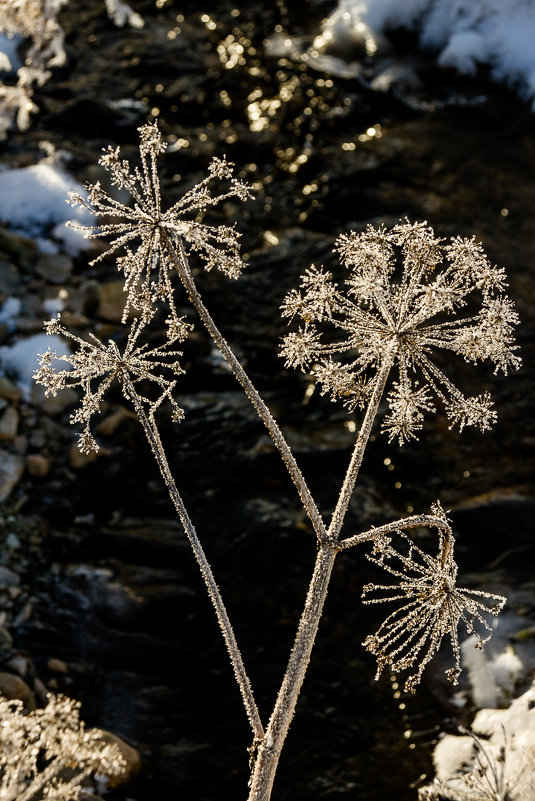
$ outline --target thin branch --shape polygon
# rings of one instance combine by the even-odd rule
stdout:
[[[346,474],[336,507],[327,533],[328,539],[333,542],[337,542],[339,537],[352,493],[355,485],[366,447],[377,412],[388,376],[394,362],[394,354],[390,353],[381,365],[376,377],[372,393],[368,405],[365,416],[358,434],[351,459]]]
[[[432,515],[414,515],[378,527],[374,527],[366,532],[341,540],[339,544],[341,549],[346,549],[375,539],[389,533],[401,530],[423,526],[435,527],[442,530],[448,535],[451,531],[449,524],[442,518]]]
[[[304,508],[311,522],[319,542],[326,540],[326,528],[302,473],[284,437],[271,413],[223,336],[217,327],[203,302],[189,267],[188,259],[181,240],[179,240],[179,256],[166,232],[162,230],[161,237],[169,258],[173,263],[184,286],[200,318],[238,381],[241,385],[267,429],[284,462],[289,473],[297,489]]]
[[[123,388],[126,396],[133,402],[135,409],[170,495],[193,550],[211,601],[215,609],[218,622],[222,632],[247,714],[255,738],[263,739],[264,731],[251,686],[222,597],[203,549],[172,476],[162,443],[154,419],[147,415],[131,381],[127,379],[124,383]]]

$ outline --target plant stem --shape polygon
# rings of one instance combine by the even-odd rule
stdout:
[[[451,535],[451,528],[445,519],[432,515],[413,515],[369,530],[360,534],[345,539],[340,542],[340,548],[344,549],[373,540],[385,534],[401,530],[423,526],[433,527],[443,530],[449,538]]]
[[[188,259],[181,240],[179,240],[179,256],[166,232],[162,230],[161,237],[168,254],[201,320],[254,407],[267,429],[284,462],[293,481],[296,486],[304,508],[309,517],[317,537],[320,542],[326,539],[326,529],[318,509],[295,458],[271,413],[233,352],[214,322],[198,291],[188,263]]]
[[[310,657],[320,620],[337,551],[323,542],[319,547],[316,563],[291,655],[269,724],[263,741],[260,745],[251,780],[251,787],[248,801],[269,801],[280,755],[295,709]]]
[[[126,379],[123,385],[124,394],[133,402],[135,409],[183,527],[191,545],[219,623],[227,648],[249,721],[255,738],[263,739],[264,731],[252,690],[227,612],[210,566],[171,473],[162,443],[154,420],[148,417],[141,401],[131,381]]]
[[[389,373],[394,361],[394,353],[387,356],[381,365],[375,379],[373,389],[364,418],[355,443],[352,455],[344,480],[337,504],[332,517],[328,532],[328,538],[334,542],[338,542],[350,499],[358,476],[364,453],[378,409]]]
[[[250,795],[248,801],[269,801],[281,751],[292,719],[308,665],[319,624],[337,552],[341,549],[338,540],[349,502],[377,412],[387,378],[393,363],[393,356],[389,356],[380,367],[347,471],[340,495],[328,532],[328,542],[320,543],[313,575],[289,661],[266,732],[265,740],[260,744],[256,763],[252,774]]]

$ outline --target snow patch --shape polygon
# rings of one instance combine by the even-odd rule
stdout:
[[[42,238],[44,234],[49,235],[51,228],[53,236],[61,240],[68,255],[74,255],[87,246],[87,241],[80,232],[64,227],[67,220],[80,224],[91,224],[91,214],[83,208],[72,209],[66,202],[69,192],[73,191],[85,196],[84,188],[64,171],[56,166],[44,163],[18,169],[10,169],[0,172],[0,221],[13,229],[27,236]]]
[[[51,335],[41,333],[19,340],[11,346],[0,347],[0,362],[3,372],[8,372],[12,374],[16,384],[21,390],[25,400],[31,400],[34,373],[39,367],[39,356],[49,350],[56,351],[58,355],[65,355],[71,353],[67,344],[59,335]]]
[[[12,297],[8,297],[0,309],[0,323],[5,324],[10,328],[13,324],[12,322],[20,313],[22,305],[20,299]]]
[[[511,84],[525,98],[535,102],[535,4],[530,0],[402,0],[339,0],[338,6],[327,20],[322,33],[316,40],[315,47],[320,48],[325,45],[346,47],[349,39],[365,41],[367,55],[374,55],[387,30],[401,27],[416,31],[421,47],[438,51],[438,61],[441,65],[455,68],[463,73],[472,74],[480,64],[489,66],[494,79]]]

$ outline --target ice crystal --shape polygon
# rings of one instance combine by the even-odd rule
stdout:
[[[397,377],[387,398],[390,410],[383,423],[383,430],[401,443],[417,437],[425,412],[435,412],[432,393],[442,401],[451,424],[478,426],[482,430],[488,429],[496,419],[489,393],[467,398],[429,357],[435,349],[451,350],[472,363],[489,359],[495,365],[495,372],[518,368],[520,364],[513,338],[513,328],[519,322],[513,304],[503,293],[506,285],[504,271],[490,264],[480,244],[473,239],[455,238],[448,242],[437,237],[427,224],[402,221],[390,230],[368,226],[364,232],[344,234],[338,238],[335,248],[349,273],[344,287],[339,287],[330,273],[312,266],[302,276],[300,289],[289,292],[282,306],[283,317],[301,317],[305,326],[285,336],[281,352],[288,366],[311,370],[315,379],[333,400],[341,399],[350,410],[364,406],[380,370],[385,364],[397,367]],[[344,334],[341,339],[325,338],[317,326],[326,323]],[[468,312],[465,316],[456,316],[464,306]]]
[[[25,713],[21,701],[0,698],[0,797],[3,801],[33,801],[38,798],[45,798],[49,801],[75,801],[79,796],[81,782],[89,775],[96,772],[107,775],[120,774],[124,769],[124,760],[116,746],[104,743],[100,731],[86,729],[79,715],[80,704],[65,697],[49,695],[47,707]]]
[[[396,550],[390,537],[379,537],[368,560],[383,568],[396,578],[397,583],[389,585],[367,584],[363,590],[364,604],[397,602],[399,607],[387,617],[375,635],[367,637],[363,645],[378,658],[377,679],[386,665],[390,665],[394,671],[411,670],[404,687],[407,692],[414,692],[425,667],[439,648],[445,635],[450,636],[455,664],[446,674],[455,685],[460,671],[460,652],[457,627],[463,622],[469,634],[475,634],[478,648],[490,638],[492,630],[483,615],[488,613],[497,615],[507,600],[501,596],[477,590],[462,589],[456,586],[457,566],[453,557],[453,534],[440,531],[437,557],[426,554],[402,531],[398,530],[396,534],[406,545],[406,553]]]
[[[110,174],[113,185],[128,192],[133,202],[132,207],[112,197],[99,183],[87,186],[88,200],[77,194],[71,195],[71,204],[84,206],[94,215],[114,219],[97,227],[82,228],[87,238],[110,237],[109,253],[123,251],[117,266],[124,271],[127,299],[125,315],[130,307],[143,308],[142,298],[165,297],[170,291],[169,271],[172,265],[172,256],[165,244],[168,237],[175,247],[180,243],[199,253],[207,270],[217,268],[231,277],[238,277],[243,266],[239,251],[239,235],[234,227],[206,225],[198,220],[199,214],[233,196],[245,201],[249,196],[249,186],[233,177],[233,165],[225,160],[214,157],[208,168],[208,175],[185,193],[176,203],[165,211],[162,206],[157,160],[167,147],[156,124],[152,123],[140,127],[140,167],[132,167],[127,161],[120,158],[120,149],[109,147],[99,161]],[[211,193],[212,185],[218,182],[225,182],[222,191]],[[102,259],[107,254],[102,254],[92,264]]]
[[[169,328],[165,344],[149,349],[148,343],[139,345],[138,341],[146,322],[142,317],[132,322],[124,350],[120,351],[115,341],[111,340],[106,345],[90,332],[88,342],[66,330],[61,324],[59,317],[44,324],[48,334],[62,334],[78,344],[78,349],[73,355],[59,355],[50,349],[40,356],[40,366],[34,375],[35,381],[45,387],[46,395],[53,394],[66,387],[80,387],[83,393],[80,407],[71,415],[71,423],[81,423],[84,427],[79,439],[80,450],[86,453],[99,448],[90,430],[91,418],[100,411],[100,405],[104,395],[115,379],[119,381],[126,397],[132,399],[128,390],[140,382],[153,382],[157,389],[155,400],[136,393],[138,398],[146,405],[151,416],[164,400],[168,400],[173,408],[172,417],[177,422],[183,418],[183,411],[171,395],[177,380],[165,377],[165,373],[175,376],[184,372],[178,361],[182,353],[171,348],[175,343],[184,340],[190,327],[187,323],[175,317],[168,319]],[[68,369],[56,370],[54,364],[57,360],[67,363]]]

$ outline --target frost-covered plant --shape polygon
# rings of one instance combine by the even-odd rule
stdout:
[[[424,412],[434,412],[433,394],[442,401],[452,425],[474,425],[485,431],[496,419],[489,393],[470,398],[464,396],[428,355],[439,349],[452,351],[473,362],[489,359],[503,373],[520,365],[513,342],[513,326],[519,322],[511,300],[504,296],[505,272],[490,264],[480,244],[473,239],[454,238],[448,243],[438,238],[427,224],[403,221],[392,229],[367,227],[363,233],[343,234],[335,244],[349,275],[341,289],[330,273],[312,266],[302,276],[300,290],[291,290],[283,305],[283,315],[292,318],[297,315],[304,321],[304,327],[286,337],[282,351],[288,366],[306,368],[313,364],[312,374],[321,387],[322,394],[329,393],[333,400],[340,398],[349,409],[363,408],[383,372],[396,366],[397,378],[387,398],[391,413],[383,420],[383,430],[402,444],[416,435],[423,425]],[[322,341],[317,325],[326,321],[342,335],[337,341]],[[460,317],[455,313],[468,306],[469,315]]]
[[[41,709],[25,712],[21,701],[0,698],[0,801],[34,801],[45,798],[49,801],[77,801],[83,781],[93,774],[112,776],[124,772],[124,760],[116,745],[106,743],[98,730],[86,729],[80,718],[80,704],[61,695],[49,695],[47,706]]]
[[[405,683],[405,692],[413,692],[420,680],[424,669],[439,648],[445,634],[450,637],[456,666],[447,671],[447,676],[455,684],[460,673],[460,651],[458,639],[458,625],[463,622],[468,634],[474,634],[479,626],[480,633],[476,634],[479,648],[491,637],[492,630],[482,614],[498,614],[506,600],[489,592],[461,589],[456,586],[457,566],[453,557],[453,540],[440,530],[437,556],[433,557],[425,553],[400,529],[396,533],[407,546],[407,553],[397,552],[390,537],[382,536],[374,540],[373,551],[367,558],[393,575],[397,583],[389,585],[367,584],[363,590],[363,594],[365,604],[388,603],[396,602],[397,609],[388,616],[375,635],[368,636],[364,642],[365,647],[376,656],[378,662],[377,679],[387,664],[396,672],[416,669],[408,677]],[[433,508],[438,516],[444,517],[440,505]]]
[[[235,228],[207,226],[197,215],[231,196],[245,201],[250,188],[233,178],[232,165],[214,158],[204,179],[167,210],[162,202],[156,162],[166,148],[156,124],[140,128],[140,168],[120,159],[120,149],[107,149],[101,161],[115,185],[131,193],[132,207],[114,199],[98,184],[87,187],[88,200],[75,196],[72,201],[107,219],[99,226],[85,230],[88,237],[111,236],[110,251],[124,275],[126,346],[121,350],[114,339],[106,345],[91,337],[90,343],[68,333],[58,320],[47,325],[48,331],[65,334],[80,347],[73,356],[44,353],[36,379],[52,394],[67,385],[80,386],[85,396],[71,419],[85,426],[80,445],[84,450],[97,447],[88,426],[110,384],[117,377],[126,398],[132,402],[199,564],[222,631],[252,729],[250,801],[268,801],[281,752],[304,679],[337,554],[356,545],[373,542],[371,561],[384,567],[396,581],[390,585],[366,585],[367,603],[394,602],[398,607],[364,644],[378,657],[379,673],[386,664],[409,671],[406,688],[413,692],[427,664],[447,634],[453,646],[454,665],[446,674],[455,684],[460,668],[458,625],[462,622],[481,646],[491,633],[485,614],[496,614],[506,600],[498,595],[456,587],[457,567],[453,559],[454,536],[446,515],[437,501],[429,514],[415,515],[344,538],[341,532],[367,444],[392,372],[395,377],[387,399],[390,409],[382,430],[402,444],[422,428],[424,412],[434,411],[431,392],[443,402],[451,423],[489,428],[496,418],[488,392],[475,398],[466,397],[433,361],[434,350],[452,351],[473,362],[488,360],[505,372],[520,365],[512,338],[517,316],[505,293],[505,272],[490,265],[479,243],[458,238],[444,244],[425,223],[401,222],[390,231],[382,227],[341,236],[335,245],[350,275],[343,291],[328,272],[311,266],[303,276],[300,290],[292,290],[282,306],[284,316],[302,318],[304,326],[286,337],[281,351],[288,365],[312,369],[313,376],[333,399],[342,399],[350,409],[362,408],[364,415],[332,517],[325,522],[281,430],[204,305],[189,265],[189,252],[197,252],[209,270],[214,267],[235,278],[242,267]],[[176,283],[181,283],[201,320],[263,421],[291,476],[317,538],[316,562],[294,643],[271,716],[264,728],[220,591],[173,478],[159,434],[154,410],[168,400],[176,421],[182,416],[172,398],[177,371],[175,344],[187,335],[187,328],[176,313],[173,299]],[[141,343],[156,308],[163,305],[168,315],[167,342],[152,350]],[[423,526],[437,532],[437,556],[429,556],[414,544],[406,532]],[[139,395],[135,383],[145,377],[156,383],[155,396]],[[340,341],[322,340],[322,326],[343,332]],[[53,369],[57,358],[71,365],[72,371]]]
[[[88,199],[73,191],[70,197],[71,205],[84,207],[94,214],[116,220],[96,227],[77,226],[89,239],[105,236],[110,239],[109,253],[123,251],[117,263],[124,274],[126,298],[123,323],[131,307],[149,313],[155,303],[172,295],[170,276],[176,257],[175,248],[183,243],[200,254],[207,270],[215,268],[234,278],[238,278],[243,266],[239,251],[239,236],[234,227],[205,225],[197,220],[198,215],[232,197],[245,201],[250,195],[250,187],[233,177],[233,167],[225,159],[213,158],[208,168],[208,175],[188,191],[170,208],[163,210],[156,159],[165,152],[166,146],[156,125],[145,125],[140,130],[140,167],[131,168],[129,163],[121,159],[119,148],[108,147],[99,163],[109,171],[112,185],[120,189],[126,189],[134,203],[133,208],[121,202],[105,191],[99,183],[86,186]],[[104,252],[91,263],[94,264],[108,255]],[[219,191],[212,191],[215,184]]]
[[[26,130],[30,124],[31,115],[39,109],[33,101],[34,87],[42,86],[49,78],[51,69],[64,65],[67,59],[64,47],[64,33],[57,16],[69,0],[0,0],[0,33],[21,42],[19,47],[24,48],[24,63],[20,66],[12,65],[6,55],[0,52],[0,70],[16,72],[16,83],[0,82],[0,139],[5,138],[9,129],[15,124],[21,130]],[[127,23],[134,27],[143,27],[143,19],[127,5],[119,0],[105,0],[107,12],[116,25],[122,26]]]
[[[115,379],[119,382],[126,397],[147,408],[151,419],[159,405],[166,399],[173,408],[172,419],[178,422],[183,418],[183,411],[171,395],[176,383],[174,377],[184,372],[177,360],[183,353],[172,349],[175,343],[184,340],[191,326],[176,316],[170,320],[166,338],[162,345],[150,349],[147,343],[139,345],[138,340],[148,322],[147,318],[141,318],[132,322],[125,346],[122,353],[112,339],[106,345],[99,341],[95,335],[90,334],[90,341],[84,341],[64,328],[60,322],[60,316],[46,323],[45,328],[48,334],[61,334],[77,344],[78,348],[74,354],[59,355],[49,350],[42,358],[40,367],[35,374],[35,380],[46,388],[47,392],[55,396],[57,392],[65,387],[81,387],[83,394],[80,408],[71,415],[72,423],[81,423],[84,427],[79,439],[80,450],[85,453],[99,448],[91,433],[90,422],[93,415],[98,414],[102,397]],[[152,399],[137,392],[135,386],[139,382],[155,384],[157,388],[156,397]],[[65,362],[68,369],[56,371],[51,363],[57,360]]]

